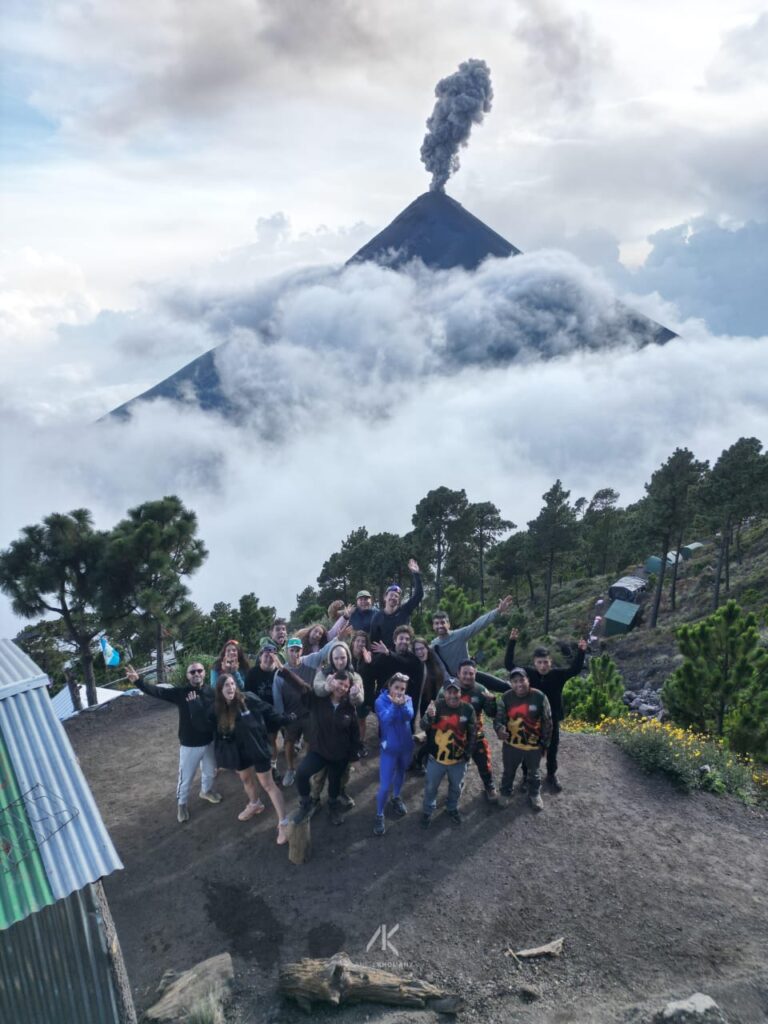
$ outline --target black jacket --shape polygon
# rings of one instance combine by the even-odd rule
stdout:
[[[293,719],[275,711],[273,706],[248,692],[243,692],[246,708],[238,714],[235,720],[233,733],[224,734],[218,728],[215,705],[211,702],[194,701],[190,704],[193,722],[201,724],[208,723],[213,730],[218,764],[220,760],[218,753],[221,744],[234,741],[241,752],[247,757],[257,761],[271,761],[270,735]]]
[[[396,612],[389,614],[382,610],[377,611],[373,617],[370,629],[370,641],[382,640],[390,649],[394,646],[393,635],[394,631],[397,626],[409,623],[411,615],[421,602],[424,594],[421,574],[413,573],[412,578],[414,586],[413,596],[406,602],[400,605]]]
[[[334,761],[348,761],[356,758],[360,743],[357,711],[348,699],[344,699],[335,707],[329,695],[319,696],[313,692],[309,696],[310,719],[308,729],[309,749],[327,760]]]
[[[562,692],[566,681],[580,673],[584,664],[585,652],[578,648],[576,655],[568,668],[564,669],[552,668],[547,674],[542,676],[533,666],[525,668],[532,688],[539,690],[545,694],[549,701],[553,718],[556,722],[563,721],[564,713],[562,702]],[[510,639],[508,643],[505,658],[505,666],[509,672],[514,667],[515,641]]]
[[[190,712],[191,702],[187,702],[187,695],[191,692],[197,693],[199,700],[193,703],[209,704],[213,701],[214,691],[206,684],[199,689],[187,684],[180,687],[161,687],[147,682],[140,676],[135,685],[144,693],[176,705],[178,710],[178,737],[180,745],[191,747],[207,746],[213,740],[213,728],[203,722],[194,722]]]

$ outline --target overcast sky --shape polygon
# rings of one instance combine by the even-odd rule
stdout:
[[[682,2],[435,2],[314,0],[148,0],[62,3],[6,0],[2,18],[2,254],[0,258],[0,341],[4,371],[1,547],[47,513],[86,505],[108,527],[136,502],[177,491],[198,513],[211,557],[193,584],[203,608],[251,590],[285,614],[351,528],[405,532],[418,499],[439,484],[466,488],[472,500],[495,500],[506,516],[524,526],[556,476],[578,497],[612,485],[630,502],[659,463],[679,444],[710,460],[743,434],[768,439],[768,11],[764,3]],[[337,266],[429,185],[419,152],[437,81],[472,56],[491,66],[493,109],[474,131],[446,191],[527,254],[506,268],[395,280],[386,272],[339,273]],[[551,281],[566,283],[582,315],[600,317],[613,293],[682,334],[666,347],[580,353],[559,333],[551,362],[522,353],[489,367],[480,356],[501,309],[525,294],[546,294]],[[242,423],[223,424],[190,410],[148,409],[132,423],[93,430],[92,421],[222,341],[231,342],[218,365],[243,401]],[[439,334],[462,337],[462,364],[448,367],[433,358]],[[0,631],[13,635],[19,625],[2,604]],[[267,357],[256,344],[268,319],[273,346]]]

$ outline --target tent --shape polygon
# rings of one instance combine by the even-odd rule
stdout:
[[[687,561],[696,553],[704,548],[705,544],[701,542],[692,542],[682,547],[681,552],[683,559]]]
[[[625,633],[633,628],[640,613],[640,605],[625,600],[614,600],[605,614],[604,619],[604,633],[606,637]]]
[[[647,587],[647,582],[644,578],[630,575],[622,577],[613,584],[608,591],[608,596],[613,600],[636,602]]]

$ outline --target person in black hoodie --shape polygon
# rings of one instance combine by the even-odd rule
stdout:
[[[296,783],[300,798],[300,805],[293,819],[294,824],[302,822],[311,814],[313,807],[310,779],[324,768],[327,772],[329,797],[329,807],[332,824],[339,825],[343,823],[343,809],[340,799],[342,777],[350,761],[357,759],[360,744],[357,713],[349,698],[351,679],[347,671],[339,671],[325,679],[326,695],[319,695],[313,690],[308,695],[310,714],[308,732],[309,750],[300,765],[296,775]]]
[[[412,614],[422,601],[424,592],[419,566],[415,559],[411,558],[408,563],[412,576],[413,594],[407,602],[401,604],[402,591],[399,585],[393,584],[388,587],[385,593],[383,609],[376,612],[371,621],[370,632],[371,643],[378,640],[384,642],[389,649],[394,648],[393,635],[396,626],[408,624]]]
[[[269,704],[249,692],[238,690],[235,678],[225,672],[218,676],[213,703],[200,701],[196,692],[190,692],[187,696],[193,722],[202,727],[206,725],[215,729],[214,745],[217,767],[236,771],[250,800],[247,806],[238,816],[239,820],[246,821],[263,811],[264,807],[258,796],[256,779],[267,793],[278,815],[278,845],[286,844],[288,837],[284,798],[273,778],[270,768],[270,747],[269,732],[296,719],[294,715],[281,715]]]
[[[246,676],[243,691],[251,693],[270,705],[274,704],[273,687],[275,675],[282,665],[276,643],[266,636],[261,641],[258,657],[255,665],[251,667]],[[277,768],[277,729],[270,735],[271,757],[271,771],[276,782],[280,783],[282,777]]]
[[[217,805],[223,797],[213,788],[216,766],[213,744],[213,730],[209,725],[197,726],[191,718],[186,696],[192,691],[210,703],[213,699],[213,691],[204,683],[205,667],[198,662],[193,662],[187,667],[185,686],[160,687],[146,682],[129,663],[126,667],[126,678],[144,693],[176,705],[178,710],[179,768],[177,788],[177,821],[183,824],[189,820],[188,797],[198,766],[202,766],[200,798]]]
[[[552,733],[546,756],[547,771],[546,782],[556,792],[562,791],[562,786],[557,776],[560,733],[560,723],[564,717],[562,694],[565,681],[581,673],[584,663],[587,641],[583,638],[578,641],[577,652],[568,668],[554,668],[549,650],[545,647],[537,647],[533,653],[533,665],[525,669],[531,687],[544,693],[550,704],[552,716]],[[505,657],[505,667],[510,673],[515,666],[515,646],[520,632],[516,629],[511,629]],[[524,779],[526,774],[524,767]]]

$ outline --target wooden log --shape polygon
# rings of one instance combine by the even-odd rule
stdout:
[[[417,1008],[428,1008],[437,1012],[456,1013],[462,1008],[462,1000],[426,981],[405,977],[373,967],[353,963],[347,954],[342,952],[326,960],[305,959],[299,962],[283,966],[280,970],[279,988],[282,994],[297,1001],[304,1009],[310,1010],[312,1002],[323,1002],[338,1005],[343,1003],[374,1002]]]
[[[294,824],[290,826],[288,855],[289,861],[295,864],[302,864],[308,861],[311,856],[311,846],[310,819],[307,818],[299,824]]]
[[[533,958],[543,956],[560,956],[562,952],[564,939],[559,938],[547,944],[538,947],[515,951],[510,948],[505,951],[505,955],[513,957],[517,960],[525,958]]]

